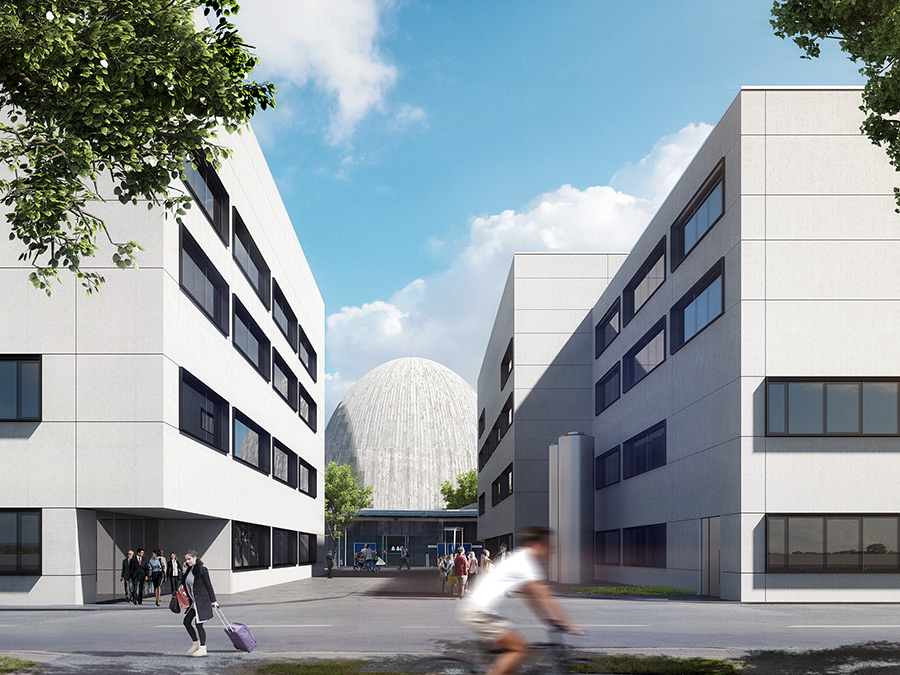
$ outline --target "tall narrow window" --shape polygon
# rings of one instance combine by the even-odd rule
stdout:
[[[620,529],[610,530],[595,532],[595,564],[616,565],[621,565],[620,552]]]
[[[2,509],[0,513],[0,575],[42,576],[42,527],[40,510],[10,510]]]
[[[483,408],[478,419],[478,435],[479,439],[483,434],[486,426],[485,411]]]
[[[270,350],[270,344],[264,333],[252,319],[249,313],[235,296],[234,301],[234,310],[233,343],[235,347],[247,360],[260,375],[268,382],[270,378],[269,368]]]
[[[595,489],[598,490],[616,483],[620,482],[620,449],[617,445],[616,447],[595,458]]]
[[[617,297],[614,303],[597,325],[595,328],[595,358],[599,357],[611,343],[619,334],[620,330],[620,299]]]
[[[244,223],[235,208],[233,212],[234,226],[234,257],[242,271],[267,309],[270,307],[269,293],[270,271]]]
[[[304,330],[300,326],[299,333],[299,358],[304,367],[312,378],[313,382],[317,382],[317,354],[313,347]]]
[[[315,564],[317,561],[317,535],[309,533],[299,532],[299,564]]]
[[[29,356],[14,356],[0,355],[0,421],[40,421],[42,416],[41,373],[41,357],[37,355]]]
[[[618,361],[595,385],[595,415],[598,415],[615,402],[620,397],[620,367]]]
[[[511,462],[492,483],[492,506],[495,506],[505,499],[513,493],[513,465]]]
[[[724,158],[719,163],[676,220],[671,229],[672,235],[672,272],[678,267],[687,255],[716,223],[724,212]]]
[[[300,472],[299,491],[313,498],[317,497],[317,471],[312,465],[302,459],[299,459],[299,468]]]
[[[500,373],[500,389],[503,389],[512,373],[513,369],[513,338],[511,338],[508,345],[501,362]]]
[[[227,452],[228,436],[229,403],[224,399],[182,367],[180,375],[179,427],[182,432],[222,452]]]
[[[626,392],[643,379],[665,361],[665,317],[663,317],[626,353],[623,359],[624,376],[623,381],[623,392]]]
[[[281,482],[295,489],[298,487],[298,458],[296,454],[276,439],[273,439],[272,468],[272,477]]]
[[[297,378],[287,366],[285,362],[275,350],[273,350],[273,371],[272,386],[285,401],[293,410],[297,410],[298,402],[298,382]]]
[[[193,238],[183,226],[181,232],[181,258],[180,263],[181,287],[199,308],[224,335],[228,336],[228,312],[229,290],[228,285]]]
[[[665,247],[666,239],[664,235],[651,253],[625,288],[623,295],[623,325],[627,325],[633,317],[665,281]]]
[[[696,335],[703,330],[724,312],[724,258],[722,258],[675,304],[671,312],[672,337],[671,350],[673,354]]]
[[[228,246],[229,234],[229,196],[213,168],[202,162],[193,162],[187,159],[184,164],[185,183],[194,199],[224,244]]]
[[[294,566],[298,564],[298,534],[296,531],[286,530],[279,528],[272,528],[272,562],[274,567]]]
[[[273,280],[273,318],[282,333],[288,341],[292,349],[296,351],[298,347],[297,340],[297,319],[276,281]]]
[[[317,429],[317,405],[315,401],[302,385],[299,385],[299,415],[314,433]]]
[[[628,479],[666,464],[666,422],[662,421],[628,440],[623,443],[623,460],[622,469],[623,479]]]
[[[234,458],[268,475],[269,471],[270,445],[270,437],[268,433],[236,409],[234,413],[233,446],[233,454]]]

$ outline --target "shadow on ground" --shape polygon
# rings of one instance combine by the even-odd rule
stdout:
[[[743,672],[748,675],[897,675],[900,671],[900,643],[888,642],[870,642],[823,650],[796,652],[770,650],[750,651],[743,660],[744,668]]]

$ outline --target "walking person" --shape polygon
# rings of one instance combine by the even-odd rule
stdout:
[[[157,607],[160,605],[160,590],[162,574],[162,563],[157,554],[157,551],[152,551],[148,566],[150,580],[152,585]]]
[[[465,554],[465,550],[463,546],[460,546],[453,562],[455,575],[458,580],[458,598],[463,599],[468,578],[468,562]]]
[[[480,564],[482,574],[487,574],[491,572],[493,567],[493,562],[490,556],[490,550],[484,549],[482,553]]]
[[[128,550],[126,558],[123,559],[121,568],[120,581],[123,581],[124,585],[124,594],[127,602],[132,602],[133,596],[133,586],[131,569],[134,556],[134,550]]]
[[[326,554],[326,572],[327,578],[332,579],[332,572],[334,565],[334,557],[333,552],[330,548]]]
[[[164,584],[168,576],[168,567],[166,558],[163,550],[159,549],[157,552],[157,556],[160,561],[162,568],[161,585],[165,585]]]
[[[143,601],[144,582],[149,579],[148,561],[145,555],[143,548],[138,548],[135,556],[132,560],[131,573],[131,577],[133,585],[133,591],[132,600],[133,604],[141,605]]]
[[[498,556],[494,562],[495,565],[497,565],[504,561],[510,554],[508,548],[506,544],[501,544]]]
[[[405,563],[407,570],[411,570],[409,563],[409,555],[407,550],[405,547],[401,547],[400,552],[400,560],[398,570],[402,569]]]
[[[365,562],[365,568],[369,571],[374,571],[375,567],[374,561],[375,555],[373,550],[366,544],[363,549],[364,556]]]
[[[468,575],[467,586],[469,588],[473,588],[480,570],[477,558],[473,550],[468,553],[467,566]]]
[[[206,634],[203,623],[213,618],[213,607],[219,608],[206,566],[202,563],[196,550],[188,550],[185,555],[186,570],[183,584],[187,592],[190,602],[183,621],[185,627],[193,643],[187,654],[193,657],[207,657]]]
[[[442,589],[442,594],[447,594],[446,588],[448,576],[448,570],[446,556],[444,555],[440,555],[438,560],[438,564],[439,576],[441,581]]]
[[[175,594],[179,585],[180,580],[182,576],[182,567],[180,562],[177,557],[175,552],[171,552],[168,564],[168,576],[171,594]]]

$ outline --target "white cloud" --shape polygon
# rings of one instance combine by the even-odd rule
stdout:
[[[370,0],[245,0],[236,21],[246,42],[254,45],[261,61],[254,76],[303,87],[310,82],[325,92],[334,102],[328,133],[329,142],[338,145],[348,142],[358,123],[371,112],[384,110],[385,97],[398,78],[397,68],[388,62],[378,49],[377,41],[381,34],[382,11],[391,4]]]
[[[414,280],[388,298],[355,307],[345,307],[328,317],[326,340],[330,368],[335,371],[333,380],[326,380],[326,415],[330,414],[352,383],[377,365],[400,356],[419,356],[433,359],[451,368],[474,385],[514,252],[567,251],[628,252],[712,128],[704,125],[691,125],[661,140],[647,157],[615,174],[617,179],[637,187],[632,195],[604,185],[581,189],[566,185],[538,197],[519,211],[509,210],[473,218],[465,245],[443,272],[428,278]]]

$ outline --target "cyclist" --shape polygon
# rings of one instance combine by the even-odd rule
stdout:
[[[494,643],[505,650],[493,663],[490,672],[494,675],[504,675],[514,672],[527,656],[529,647],[524,637],[514,629],[513,624],[496,610],[509,591],[519,591],[524,594],[537,615],[558,629],[570,632],[577,632],[577,628],[570,623],[545,583],[540,561],[548,558],[551,550],[550,529],[545,527],[530,527],[522,531],[515,540],[523,545],[501,563],[496,565],[490,575],[485,575],[481,582],[466,598],[460,610],[460,621],[477,635]]]

